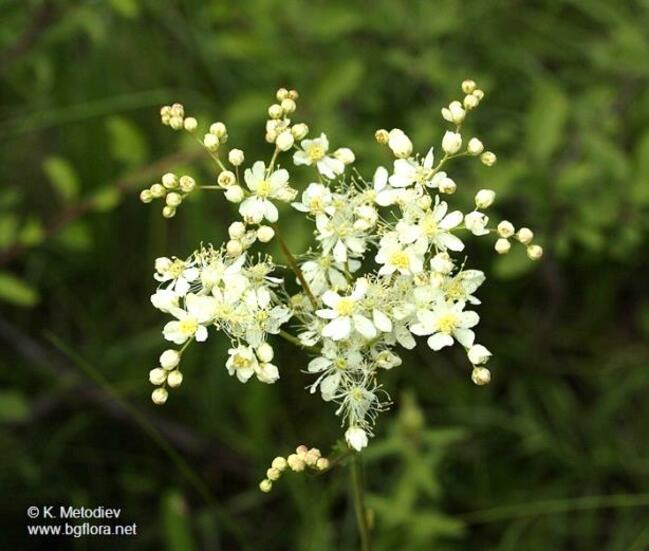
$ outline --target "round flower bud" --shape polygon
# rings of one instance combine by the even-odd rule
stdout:
[[[239,239],[243,237],[246,231],[246,227],[245,224],[239,221],[236,221],[231,224],[228,229],[228,233],[231,239]]]
[[[387,144],[397,158],[408,158],[411,154],[413,150],[413,144],[407,135],[401,129],[393,129],[389,132]]]
[[[441,180],[438,187],[440,192],[447,194],[452,194],[456,191],[457,187],[456,183],[450,178],[446,177]]]
[[[271,464],[273,468],[279,470],[277,471],[282,471],[286,469],[287,465],[286,459],[283,457],[277,456],[279,457],[274,458],[274,459]]]
[[[281,108],[283,112],[288,114],[293,113],[296,109],[296,104],[294,100],[290,98],[285,98],[285,99],[281,101]]]
[[[491,206],[495,200],[496,194],[493,190],[487,189],[480,189],[476,194],[474,199],[477,208],[481,209],[485,209]]]
[[[280,133],[277,137],[275,142],[277,147],[280,151],[286,151],[290,150],[293,146],[295,140],[294,139],[293,135],[290,130],[285,130]]]
[[[389,134],[387,130],[383,129],[380,129],[375,132],[375,138],[378,143],[382,145],[384,145],[388,143],[389,139]]]
[[[307,125],[303,123],[299,123],[294,125],[291,129],[293,135],[296,140],[301,140],[307,136],[309,129]]]
[[[281,475],[280,471],[271,467],[267,470],[266,474],[267,478],[271,481],[275,481],[279,479]]]
[[[141,191],[140,196],[139,195],[140,199],[143,203],[150,203],[153,199],[154,197],[152,193],[149,189],[146,189]]]
[[[167,382],[170,387],[173,388],[179,387],[182,383],[183,379],[183,376],[181,372],[177,370],[174,370],[169,373],[167,377]]]
[[[241,186],[235,185],[230,187],[226,190],[224,195],[228,201],[235,203],[239,203],[243,200],[244,196],[244,192]]]
[[[296,472],[304,471],[305,466],[305,462],[296,454],[290,454],[287,459],[287,463],[290,469]]]
[[[169,120],[169,126],[174,130],[179,130],[183,128],[183,118],[178,116],[172,116]]]
[[[493,152],[487,151],[483,153],[482,153],[480,157],[480,161],[486,166],[490,167],[494,165],[497,159],[495,154]]]
[[[306,454],[309,450],[307,446],[305,445],[299,445],[296,449],[296,453],[299,456]]]
[[[441,112],[444,119],[457,125],[462,123],[465,119],[466,113],[462,105],[459,101],[452,101],[448,107],[442,108]]]
[[[509,221],[503,220],[498,224],[497,229],[498,234],[502,237],[507,238],[511,237],[514,234],[515,230],[514,226]]]
[[[173,218],[176,214],[176,208],[168,205],[162,209],[162,213],[163,217],[168,218]]]
[[[471,94],[476,88],[476,82],[472,80],[465,80],[464,82],[463,80],[461,87],[462,91],[466,94]]]
[[[341,161],[346,165],[352,164],[355,160],[355,156],[352,150],[348,148],[344,147],[338,149],[334,152],[333,156],[340,161]]]
[[[160,385],[164,383],[167,377],[167,374],[165,370],[161,368],[155,368],[149,371],[149,380],[152,384],[156,385]]]
[[[212,124],[211,124],[209,129],[210,133],[220,138],[226,135],[227,131],[225,124],[221,122],[216,122]]]
[[[265,479],[260,482],[259,487],[261,491],[265,493],[269,493],[271,491],[272,487],[272,483],[269,479]]]
[[[475,367],[472,372],[471,377],[472,380],[476,385],[481,386],[485,385],[489,383],[491,379],[491,375],[489,369],[482,367]]]
[[[243,251],[243,247],[240,240],[229,240],[226,245],[226,251],[228,255],[232,257],[236,257],[240,256]]]
[[[272,240],[275,234],[275,233],[272,227],[263,225],[259,227],[256,234],[258,240],[263,243],[266,243]]]
[[[475,96],[472,94],[470,94],[465,96],[463,103],[465,109],[470,110],[474,109],[479,103],[479,99]]]
[[[469,140],[467,147],[467,151],[470,155],[475,156],[480,155],[484,150],[484,145],[479,139],[474,137]]]
[[[195,180],[191,177],[186,175],[181,177],[179,182],[180,188],[183,192],[188,193],[192,192],[195,188],[196,184]]]
[[[517,235],[518,240],[523,244],[527,245],[531,243],[534,237],[534,233],[531,229],[526,227],[523,227],[518,230]]]
[[[326,458],[321,457],[317,460],[316,465],[317,470],[322,471],[323,471],[329,468],[330,464],[329,460]]]
[[[464,220],[465,225],[466,229],[470,231],[473,235],[480,236],[488,234],[490,232],[486,228],[489,218],[482,213],[477,211],[473,211],[465,215]]]
[[[184,108],[182,104],[178,103],[174,103],[171,107],[171,113],[173,116],[184,117]]]
[[[274,352],[272,346],[265,342],[264,341],[256,350],[256,354],[258,358],[261,362],[268,363],[272,361],[274,356]]]
[[[472,92],[472,95],[478,99],[478,101],[481,101],[484,97],[484,91],[480,89],[477,89]]]
[[[220,173],[217,179],[219,185],[224,188],[228,188],[236,183],[236,176],[232,171],[226,170]]]
[[[543,250],[541,246],[537,245],[529,245],[527,248],[527,253],[528,257],[532,260],[536,260],[540,259],[543,255]]]
[[[277,90],[276,96],[277,100],[281,102],[282,100],[287,98],[289,95],[289,91],[285,88],[281,88]]]
[[[467,353],[469,361],[474,365],[481,365],[487,362],[493,354],[484,346],[478,344],[474,344],[474,345],[470,347]]]
[[[187,117],[184,121],[184,128],[189,132],[193,132],[196,130],[198,126],[198,122],[196,118],[192,117]]]
[[[277,133],[276,132],[271,130],[272,131],[268,131],[265,135],[265,139],[267,143],[274,143],[277,137]]]
[[[182,202],[182,197],[179,193],[173,192],[169,192],[171,193],[168,193],[165,199],[167,205],[171,207],[178,207]]]
[[[215,134],[209,133],[204,135],[203,144],[209,151],[215,151],[218,149],[220,142],[218,137]]]
[[[163,352],[160,357],[159,360],[161,367],[166,370],[171,370],[175,368],[179,364],[181,356],[180,352],[176,350],[172,349],[168,349]]]
[[[453,269],[453,262],[450,256],[447,252],[440,252],[431,258],[430,263],[431,269],[436,272],[443,274],[449,274]]]
[[[231,164],[236,167],[241,165],[244,161],[245,157],[243,151],[239,149],[232,149],[228,154],[228,159]]]
[[[511,248],[511,245],[508,239],[503,238],[499,238],[496,242],[494,247],[497,253],[500,254],[505,254],[509,252]]]
[[[164,388],[158,388],[153,391],[151,396],[152,400],[156,405],[160,405],[164,404],[167,400],[168,396],[168,391]]]
[[[288,97],[293,100],[295,101],[296,100],[299,98],[299,94],[297,90],[291,89],[289,92]]]
[[[178,181],[175,174],[171,173],[167,173],[162,176],[162,180],[161,180],[164,187],[168,189],[173,189],[177,187],[178,183]]]
[[[163,185],[159,183],[155,183],[150,187],[150,191],[153,197],[157,198],[161,198],[162,197],[166,194],[166,190],[164,186]]]
[[[462,145],[462,138],[460,134],[452,131],[447,131],[444,136],[442,142],[442,148],[446,153],[451,154],[457,153],[460,149]]]
[[[274,104],[270,106],[268,110],[268,114],[271,119],[280,119],[283,115],[283,110],[280,104]]]

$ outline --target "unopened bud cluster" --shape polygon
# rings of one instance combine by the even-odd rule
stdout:
[[[262,492],[268,493],[272,488],[274,482],[280,479],[283,473],[288,470],[296,472],[302,472],[309,469],[313,471],[324,471],[328,469],[330,465],[330,461],[326,458],[321,456],[320,450],[316,448],[309,448],[305,445],[301,445],[296,448],[295,453],[291,454],[287,457],[278,456],[272,461],[271,465],[266,472],[266,478],[260,482],[259,487]]]
[[[142,202],[149,203],[156,199],[162,199],[164,202],[162,213],[165,218],[172,218],[183,201],[196,187],[196,182],[191,176],[185,175],[178,177],[172,172],[163,175],[160,182],[154,184],[140,193],[140,198]]]
[[[162,405],[167,401],[168,393],[167,387],[172,388],[178,387],[182,384],[183,376],[178,368],[182,354],[181,350],[169,349],[162,353],[159,360],[160,366],[149,371],[149,379],[151,383],[157,387],[152,393],[152,401],[158,405]]]

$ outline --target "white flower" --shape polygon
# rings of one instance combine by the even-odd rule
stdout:
[[[350,426],[345,433],[345,438],[349,446],[356,450],[356,451],[360,451],[367,446],[368,442],[368,438],[367,434],[365,430],[357,426]]]
[[[467,354],[469,361],[474,365],[480,365],[486,363],[493,354],[485,347],[483,345],[475,344],[468,349]]]
[[[315,164],[319,172],[327,178],[333,179],[338,175],[344,172],[345,162],[334,157],[327,156],[327,152],[329,148],[329,143],[326,136],[323,132],[320,137],[312,140],[303,140],[301,143],[302,150],[298,151],[294,154],[293,160],[296,165],[305,165],[310,166]]]
[[[420,238],[413,244],[409,246],[404,246],[399,240],[396,234],[391,233],[384,236],[380,242],[380,247],[375,258],[376,262],[383,265],[378,272],[379,275],[390,275],[396,271],[402,274],[417,274],[423,270],[423,262],[427,247],[427,240]]]
[[[337,159],[341,161],[346,165],[351,164],[355,161],[355,156],[353,152],[350,148],[343,147],[336,150],[333,155]]]
[[[411,155],[413,148],[412,142],[406,134],[401,129],[393,129],[389,132],[388,145],[396,157],[401,158],[407,158]]]
[[[458,300],[468,302],[475,305],[480,304],[480,300],[473,295],[485,280],[485,276],[483,272],[479,270],[469,269],[460,272],[452,278],[448,279],[443,288],[446,297],[451,300]]]
[[[360,256],[366,251],[366,237],[363,230],[354,226],[354,214],[351,205],[344,202],[342,207],[337,209],[332,217],[322,214],[316,216],[316,227],[318,231],[317,238],[322,244],[322,249],[325,254],[333,253],[333,257],[336,262],[343,263],[347,262],[350,255],[355,256]]]
[[[394,163],[394,173],[390,176],[389,181],[390,185],[396,188],[408,187],[414,183],[431,188],[438,187],[439,183],[447,174],[443,173],[433,174],[433,169],[434,159],[433,148],[430,148],[427,154],[421,162],[418,162],[413,159],[397,159]]]
[[[480,209],[484,209],[490,207],[493,203],[495,199],[496,195],[495,191],[488,189],[481,189],[476,193],[475,197],[475,201],[476,207]]]
[[[464,219],[465,227],[473,234],[477,236],[487,235],[490,232],[486,228],[489,219],[486,215],[482,213],[477,211],[473,211],[465,215]]]
[[[302,202],[295,202],[291,204],[295,209],[301,212],[307,212],[314,215],[325,213],[332,215],[336,209],[332,205],[333,196],[329,188],[323,184],[315,183],[311,183],[302,194]]]
[[[463,251],[464,245],[460,239],[451,233],[451,230],[459,225],[462,221],[462,214],[459,210],[447,214],[448,206],[445,201],[439,201],[432,210],[428,210],[423,213],[415,225],[402,220],[397,223],[396,229],[399,234],[399,239],[404,243],[411,243],[423,238],[427,238],[428,242],[436,247],[441,251],[449,250],[456,251]]]
[[[294,137],[290,130],[285,130],[279,134],[275,142],[278,149],[282,151],[287,151],[293,147],[294,141]]]
[[[479,139],[475,137],[470,139],[467,146],[467,150],[470,155],[475,156],[480,155],[484,150],[484,145]]]
[[[323,328],[322,335],[337,341],[349,338],[353,328],[366,339],[373,339],[377,333],[376,329],[371,320],[359,312],[358,303],[366,294],[368,283],[366,279],[359,277],[350,295],[341,297],[338,293],[331,290],[326,291],[322,296],[323,303],[331,308],[316,310],[317,316],[331,321]]]
[[[443,137],[442,144],[442,148],[446,153],[451,154],[457,153],[460,149],[462,145],[462,138],[460,134],[452,131],[447,131]]]
[[[455,124],[459,124],[462,123],[466,115],[466,113],[459,101],[452,101],[447,108],[442,108],[441,112],[444,119]]]
[[[197,278],[200,272],[191,262],[186,262],[176,258],[172,259],[165,257],[160,257],[155,260],[155,268],[157,273],[153,277],[158,281],[164,283],[171,282],[167,289],[173,290],[181,297],[187,294],[193,281]]]
[[[330,401],[335,398],[345,374],[351,369],[357,369],[361,364],[363,360],[361,353],[355,348],[345,350],[341,350],[334,341],[326,340],[323,346],[319,356],[309,362],[307,369],[310,373],[320,373],[320,377],[309,387],[312,394],[319,388],[324,401]]]
[[[453,269],[454,264],[452,260],[447,252],[440,252],[432,257],[430,261],[430,266],[432,271],[442,274],[449,274]]]
[[[170,313],[174,309],[179,307],[179,297],[176,292],[168,289],[159,289],[149,298],[155,308],[165,313]]]
[[[380,166],[376,170],[373,177],[374,198],[376,203],[381,206],[389,206],[395,204],[402,190],[395,189],[390,185],[388,185],[388,172],[384,167]]]
[[[215,298],[207,296],[199,296],[191,293],[186,296],[185,301],[186,311],[178,308],[171,312],[178,320],[169,322],[164,327],[163,332],[165,339],[180,345],[184,343],[189,339],[193,337],[196,341],[201,342],[206,341],[208,334],[205,325],[213,321],[216,315],[218,303]]]
[[[344,264],[335,262],[332,256],[328,255],[321,255],[317,260],[309,260],[301,265],[301,269],[306,280],[313,293],[320,295],[327,289],[331,287],[340,290],[347,290],[348,284],[344,274]]]
[[[463,311],[464,305],[462,301],[451,303],[440,300],[433,306],[433,310],[421,310],[417,312],[418,323],[411,325],[410,330],[416,335],[430,335],[427,342],[430,348],[437,351],[444,347],[453,345],[454,339],[467,348],[473,345],[475,334],[470,328],[475,326],[480,321],[477,313],[470,311]]]
[[[252,195],[244,200],[239,207],[239,211],[242,216],[253,223],[260,223],[264,218],[273,224],[278,218],[278,212],[276,207],[269,199],[285,200],[287,195],[291,195],[296,192],[288,185],[289,173],[284,169],[275,170],[267,178],[265,164],[261,161],[257,161],[251,169],[245,169],[244,179]]]
[[[239,381],[246,383],[258,368],[258,361],[252,347],[240,345],[240,346],[228,350],[229,357],[226,363],[226,367],[230,376],[235,375]]]

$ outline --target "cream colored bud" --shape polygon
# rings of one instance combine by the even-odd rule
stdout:
[[[471,377],[472,380],[476,385],[481,386],[485,385],[489,383],[491,379],[491,375],[490,371],[486,368],[482,367],[475,367],[472,372]]]
[[[182,383],[183,379],[183,376],[181,372],[177,370],[174,370],[169,373],[167,377],[167,382],[170,387],[173,388],[179,387]]]
[[[508,239],[504,238],[499,238],[496,242],[494,246],[495,250],[498,254],[505,254],[509,252],[511,248],[511,244]]]
[[[268,114],[271,119],[278,119],[282,118],[283,114],[283,110],[280,104],[274,104],[270,106],[268,110]]]
[[[532,260],[539,260],[543,255],[543,249],[541,246],[537,245],[529,245],[527,248],[527,253],[528,257]]]
[[[174,103],[171,107],[171,112],[172,116],[184,117],[184,108],[182,104],[178,103]]]
[[[285,130],[280,133],[277,137],[275,142],[277,147],[280,151],[286,151],[290,150],[293,146],[295,140],[291,131]]]
[[[152,384],[156,385],[160,385],[164,383],[167,377],[167,373],[164,369],[160,368],[155,368],[149,371],[149,380]]]
[[[169,125],[172,129],[177,130],[181,130],[183,127],[183,118],[178,116],[172,116],[169,120]]]
[[[196,185],[196,181],[192,177],[187,175],[182,175],[179,181],[180,188],[184,193],[189,193],[195,189]]]
[[[315,467],[316,464],[319,457],[309,451],[305,455],[304,459],[307,466],[311,467]]]
[[[474,200],[475,200],[475,204],[478,209],[485,209],[491,206],[494,202],[496,195],[495,191],[488,189],[480,189],[476,194]]]
[[[479,139],[475,137],[470,139],[467,146],[467,152],[473,156],[477,156],[481,154],[484,150],[484,145]]]
[[[449,106],[441,110],[443,118],[449,122],[456,124],[460,124],[465,120],[466,112],[459,101],[454,101],[449,104]]]
[[[232,171],[226,170],[221,172],[217,178],[217,181],[220,186],[224,188],[228,188],[236,183],[236,175]]]
[[[259,487],[261,491],[265,493],[269,493],[271,491],[272,487],[272,483],[269,479],[265,479],[260,482]]]
[[[241,186],[235,185],[230,187],[226,190],[224,195],[228,201],[235,203],[239,203],[243,200],[244,196],[244,192]]]
[[[216,122],[212,124],[211,124],[209,129],[210,133],[220,138],[224,137],[227,133],[227,129],[224,123],[222,122]]]
[[[144,203],[150,203],[153,199],[154,197],[152,193],[149,189],[145,189],[140,192],[140,200]]]
[[[478,99],[478,101],[481,101],[484,97],[484,91],[480,89],[477,89],[472,92],[472,95]]]
[[[266,473],[267,479],[271,481],[275,481],[279,479],[281,475],[280,471],[271,467],[271,468],[268,469]]]
[[[463,101],[464,108],[467,110],[471,110],[478,106],[479,102],[479,99],[475,96],[472,94],[466,95]]]
[[[355,160],[355,156],[353,152],[350,148],[342,147],[344,148],[339,148],[334,152],[333,156],[337,159],[342,162],[346,165],[352,164]]]
[[[375,133],[375,138],[378,143],[382,145],[384,145],[388,143],[389,139],[389,134],[387,130],[383,129],[378,129]]]
[[[204,135],[203,144],[209,151],[215,151],[218,149],[220,142],[218,137],[215,134],[209,133]]]
[[[322,471],[326,470],[329,468],[330,464],[329,460],[326,458],[321,457],[317,460],[316,465],[317,470]]]
[[[285,88],[279,88],[276,94],[276,99],[281,102],[282,100],[286,99],[289,95],[289,91]]]
[[[239,239],[243,237],[246,231],[246,227],[245,224],[239,221],[236,221],[231,224],[228,229],[228,233],[231,239]]]
[[[167,173],[163,175],[161,180],[164,187],[168,189],[173,189],[177,187],[178,183],[178,181],[176,175],[172,173]]]
[[[263,225],[259,227],[256,234],[259,241],[263,243],[266,243],[272,240],[275,234],[275,232],[272,227]]]
[[[274,143],[277,137],[277,133],[274,131],[268,131],[265,135],[265,141],[268,143]]]
[[[294,100],[289,97],[281,101],[281,108],[284,113],[288,114],[293,113],[296,109],[296,104]]]
[[[309,129],[307,125],[303,123],[299,123],[294,125],[291,129],[293,135],[296,140],[301,140],[307,136]]]
[[[297,90],[293,89],[292,88],[289,92],[288,97],[293,100],[295,101],[299,98],[299,94]]]
[[[151,186],[150,191],[153,197],[155,198],[159,198],[163,197],[166,193],[166,189],[163,185],[159,183],[156,183]]]
[[[176,208],[171,206],[166,205],[168,206],[163,207],[162,212],[163,217],[168,218],[173,218],[176,214]]]
[[[164,404],[167,400],[168,396],[168,391],[164,388],[158,388],[153,391],[151,396],[152,400],[156,405],[160,405]]]
[[[169,349],[164,351],[161,355],[159,359],[160,364],[162,368],[167,370],[171,370],[178,366],[181,358],[181,355],[179,351],[173,349]]]
[[[305,466],[305,462],[296,454],[290,454],[287,459],[287,463],[290,469],[296,472],[304,471]]]
[[[189,132],[193,132],[196,130],[198,126],[198,122],[196,118],[192,117],[187,117],[184,121],[184,128]]]
[[[256,354],[258,358],[261,362],[268,363],[272,361],[274,356],[274,352],[272,346],[266,342],[262,343],[256,350]]]
[[[172,115],[171,108],[170,106],[166,105],[162,107],[161,106],[160,113],[161,117],[169,117]]]
[[[504,220],[499,223],[497,227],[497,231],[500,236],[504,238],[509,238],[514,234],[515,230],[514,226],[508,221]]]
[[[280,456],[278,456],[273,459],[272,463],[272,467],[280,472],[285,470],[287,467],[287,462],[285,458]]]
[[[241,149],[232,149],[228,154],[228,159],[231,164],[236,167],[240,166],[244,162],[245,158],[244,153]]]
[[[461,88],[464,94],[471,94],[476,88],[476,82],[472,80],[467,79],[462,82]]]
[[[474,365],[480,365],[485,363],[489,360],[492,355],[492,353],[485,347],[482,345],[476,344],[471,346],[467,352],[468,360]]]
[[[168,193],[165,199],[166,204],[171,207],[178,207],[182,202],[182,197],[183,196],[178,193],[174,192],[169,192],[171,193]]]
[[[453,154],[457,153],[460,149],[462,145],[462,137],[460,133],[448,131],[443,136],[442,144],[442,148],[445,152],[449,154]]]
[[[491,151],[487,151],[483,153],[482,153],[480,157],[480,161],[486,166],[490,167],[494,165],[495,164],[497,159],[496,155],[492,152]]]
[[[226,247],[226,251],[229,257],[236,257],[240,256],[243,251],[243,247],[241,241],[232,239],[227,242]]]
[[[450,178],[446,177],[441,180],[438,187],[440,192],[446,194],[453,194],[457,190],[457,186],[455,182]]]
[[[531,243],[534,237],[534,233],[531,229],[526,227],[523,227],[518,230],[517,235],[518,240],[523,244],[527,245]]]
[[[401,129],[393,129],[389,132],[388,143],[389,147],[397,158],[407,158],[412,154],[413,148],[413,144],[407,135]]]
[[[306,445],[299,445],[296,449],[296,454],[301,455],[303,455],[307,453],[309,449]]]

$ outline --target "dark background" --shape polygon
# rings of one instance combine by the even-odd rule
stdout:
[[[235,211],[215,193],[186,202],[172,222],[162,219],[157,206],[139,204],[137,193],[172,168],[211,182],[211,166],[191,141],[159,125],[159,105],[178,100],[201,119],[227,121],[233,146],[243,147],[249,160],[269,154],[263,138],[264,113],[279,85],[300,90],[299,119],[356,151],[361,171],[388,159],[372,139],[375,128],[404,127],[421,151],[439,142],[444,128],[438,109],[459,95],[459,82],[471,76],[487,93],[469,126],[500,158],[491,170],[475,162],[459,163],[453,174],[460,186],[456,199],[467,207],[475,190],[489,186],[497,191],[496,215],[535,228],[547,255],[535,265],[519,253],[497,258],[486,244],[471,243],[472,264],[484,267],[489,279],[481,290],[481,341],[494,352],[492,385],[480,389],[469,381],[464,355],[456,351],[433,354],[423,346],[384,378],[396,406],[381,418],[365,464],[377,549],[642,550],[649,548],[649,360],[648,231],[649,193],[649,2],[601,0],[471,1],[316,1],[0,0],[0,516],[2,549],[242,549],[287,550],[354,549],[356,534],[344,468],[320,477],[285,476],[267,496],[256,488],[272,458],[303,442],[329,451],[341,432],[331,406],[304,391],[306,355],[282,348],[279,384],[239,383],[225,371],[226,341],[214,337],[184,357],[185,381],[162,409],[150,403],[147,374],[165,345],[160,333],[164,318],[149,305],[153,259],[161,255],[187,256],[201,241],[221,242]],[[26,536],[28,505],[121,506],[124,519],[138,524],[138,537],[45,540]],[[311,231],[302,218],[283,212],[294,250],[303,250]]]

